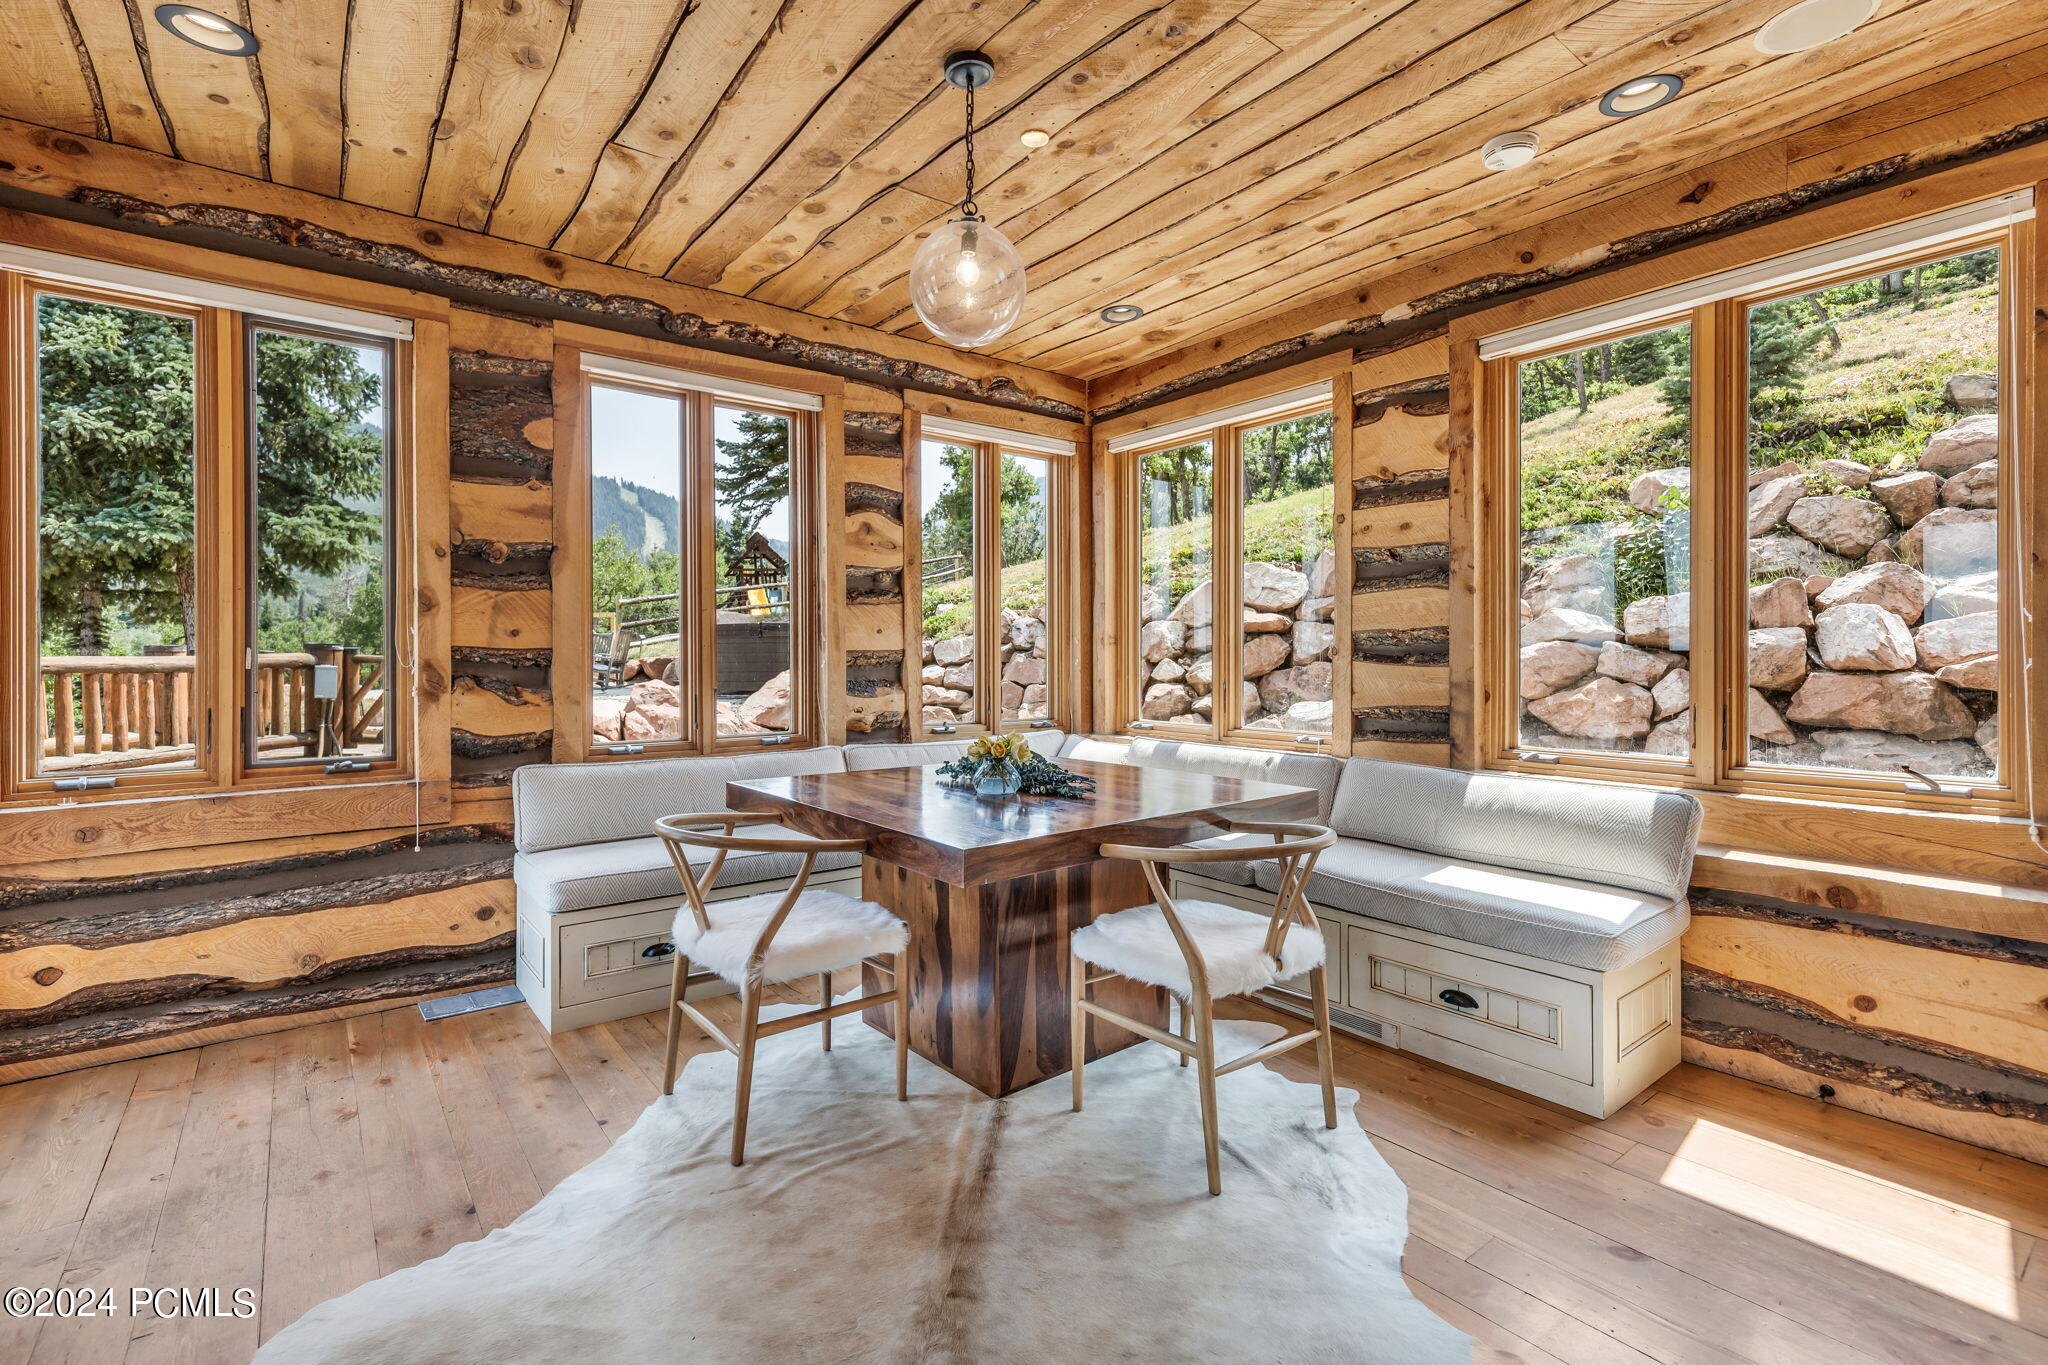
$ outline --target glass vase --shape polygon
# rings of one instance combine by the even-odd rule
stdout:
[[[983,763],[977,776],[974,793],[979,797],[1000,798],[1015,795],[1021,787],[1022,773],[1020,765],[1011,760],[990,760]]]

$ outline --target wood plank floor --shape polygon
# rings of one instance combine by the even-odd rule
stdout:
[[[1363,1093],[1358,1117],[1411,1191],[1405,1269],[1418,1296],[1481,1343],[1480,1360],[1541,1363],[1840,1362],[2044,1361],[2048,1351],[2048,1169],[1695,1068],[1681,1067],[1613,1119],[1595,1123],[1373,1044],[1340,1045],[1339,1080]],[[0,1087],[0,1286],[254,1288],[255,1314],[168,1321],[119,1317],[77,1320],[0,1317],[0,1362],[236,1362],[314,1303],[504,1225],[625,1131],[658,1090],[661,1036],[653,1014],[549,1038],[517,1005],[430,1024],[411,1007]],[[1288,1057],[1279,1069],[1305,1081],[1313,1069]]]

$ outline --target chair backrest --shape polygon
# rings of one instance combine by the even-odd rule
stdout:
[[[822,840],[803,836],[737,835],[736,828],[782,827],[780,818],[773,814],[713,811],[665,816],[653,821],[654,833],[659,836],[683,884],[686,901],[700,931],[710,931],[712,924],[708,895],[729,853],[796,853],[802,856],[802,865],[778,905],[757,936],[748,958],[746,984],[752,989],[760,986],[766,956],[775,935],[804,893],[817,855],[830,852],[864,853],[865,839]],[[685,850],[692,847],[710,850],[713,855],[701,876],[693,867]]]
[[[1335,844],[1336,834],[1326,827],[1299,823],[1234,822],[1230,831],[1271,834],[1275,842],[1265,845],[1148,847],[1132,845],[1102,845],[1102,856],[1140,862],[1162,914],[1184,958],[1194,996],[1207,999],[1207,968],[1193,939],[1185,930],[1167,883],[1158,870],[1163,866],[1225,862],[1277,861],[1282,871],[1262,950],[1273,959],[1276,970],[1281,966],[1281,947],[1288,929],[1297,923],[1319,934],[1319,923],[1303,891],[1321,853]]]
[[[845,772],[844,753],[837,745],[805,749],[768,749],[750,753],[613,762],[526,765],[513,771],[514,847],[527,853],[584,844],[646,837],[652,821],[676,811],[717,811],[725,805],[725,785],[732,781],[775,776]]]
[[[1447,769],[1355,757],[1346,763],[1329,823],[1340,834],[1439,855],[1617,887],[1672,899],[1685,895],[1698,838],[1702,807],[1693,795],[1563,779]]]

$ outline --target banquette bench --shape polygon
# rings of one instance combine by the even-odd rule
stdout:
[[[1507,774],[1474,773],[1375,760],[1137,738],[1131,742],[1038,732],[1033,745],[1059,756],[1285,783],[1317,791],[1321,819],[1340,836],[1306,887],[1326,937],[1334,1018],[1338,1026],[1590,1114],[1608,1115],[1679,1060],[1679,940],[1689,920],[1685,897],[1701,813],[1691,795]],[[677,879],[650,827],[656,817],[685,809],[724,809],[724,783],[751,777],[923,765],[958,755],[964,739],[608,764],[528,766],[514,773],[519,985],[547,1028],[568,1028],[663,1007]],[[1278,873],[1272,864],[1219,864],[1202,874],[1175,873],[1175,895],[1269,911]],[[794,854],[729,861],[714,896],[756,894],[795,872]],[[813,881],[857,894],[859,870],[850,858],[821,858]],[[1284,988],[1270,995],[1283,1008],[1306,1008],[1299,993]]]

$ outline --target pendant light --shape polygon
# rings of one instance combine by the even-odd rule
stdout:
[[[1013,243],[981,216],[975,203],[974,90],[994,79],[994,61],[979,51],[962,51],[947,57],[944,68],[946,81],[965,92],[965,193],[957,215],[926,238],[915,255],[909,277],[911,301],[922,323],[938,338],[963,348],[981,345],[1004,335],[1021,315],[1026,289],[1024,265]]]

